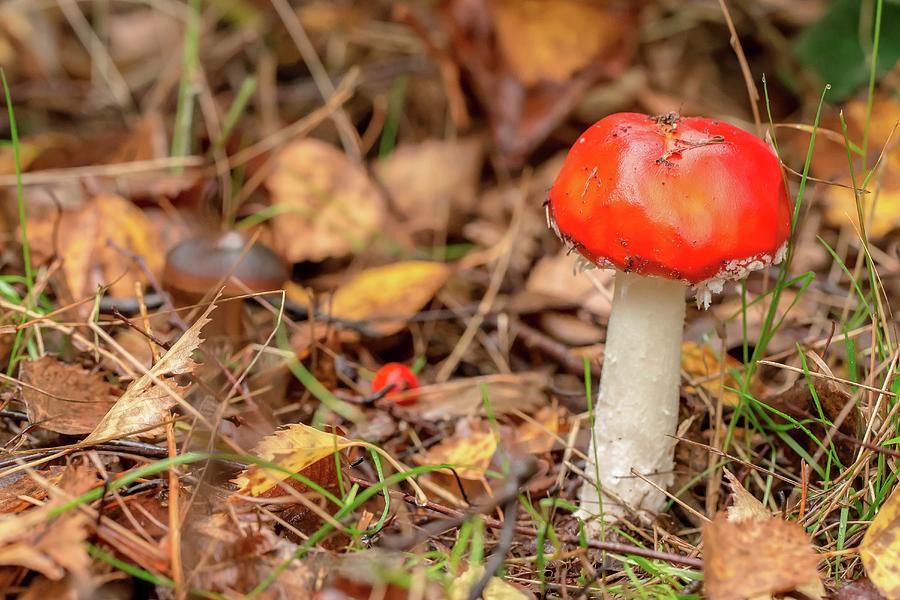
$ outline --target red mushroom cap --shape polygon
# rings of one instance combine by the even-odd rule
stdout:
[[[385,397],[389,399],[407,390],[412,390],[418,388],[418,384],[417,377],[410,368],[401,363],[392,362],[384,364],[375,374],[372,383],[372,391],[377,392],[389,386],[393,386],[393,389],[388,392]],[[418,399],[416,395],[405,396],[402,400],[395,401],[399,405],[407,405],[414,404]]]
[[[780,260],[790,234],[791,206],[777,156],[762,139],[731,125],[704,117],[681,118],[674,114],[657,117],[634,113],[617,113],[604,118],[585,131],[571,149],[549,195],[548,216],[558,235],[573,249],[598,266],[680,280],[693,284],[716,281],[719,292],[723,280],[735,279]]]

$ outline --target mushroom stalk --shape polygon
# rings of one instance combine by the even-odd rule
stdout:
[[[663,489],[672,484],[673,476],[675,435],[678,422],[682,335],[685,312],[685,285],[678,281],[617,271],[598,397],[594,410],[594,426],[586,470],[588,478],[581,490],[581,517],[587,519],[601,514],[605,521],[616,521],[636,509],[643,518],[654,515],[663,509],[665,495],[631,473],[633,469]],[[602,492],[602,507],[598,495],[598,486]]]

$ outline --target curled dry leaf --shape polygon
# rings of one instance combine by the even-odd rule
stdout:
[[[609,316],[613,287],[614,270],[593,270],[582,273],[576,273],[576,257],[563,250],[555,255],[542,257],[530,271],[525,287],[526,292],[546,297],[539,305],[547,307],[571,305],[578,306],[600,316]]]
[[[177,403],[176,397],[184,392],[187,388],[178,384],[173,376],[191,373],[197,366],[191,356],[203,341],[200,336],[202,328],[210,321],[209,315],[216,307],[215,300],[197,320],[172,346],[148,372],[133,382],[87,438],[85,442],[122,438],[134,435],[154,435],[153,429],[163,424],[168,414],[169,409]]]
[[[457,424],[454,434],[429,449],[424,453],[414,457],[415,462],[420,465],[450,464],[454,467],[460,478],[478,480],[483,478],[497,447],[497,437],[487,421],[480,419],[469,418],[460,420]]]
[[[860,555],[869,578],[883,595],[889,598],[900,598],[900,487],[896,487],[881,507],[867,531],[860,546]]]
[[[52,356],[45,356],[35,361],[22,361],[18,378],[26,385],[21,388],[21,394],[30,422],[44,429],[70,435],[86,434],[92,431],[115,403],[118,392],[117,388],[106,382],[102,372],[88,370],[77,364],[66,364]]]
[[[319,261],[332,257],[340,257],[363,250],[381,229],[384,220],[385,200],[362,167],[354,163],[334,146],[315,139],[303,139],[292,143],[281,150],[275,159],[273,172],[269,176],[266,183],[278,213],[272,220],[273,244],[289,262]]]
[[[702,535],[704,550],[704,588],[710,600],[737,600],[792,591],[818,578],[817,569],[818,557],[812,548],[804,529],[797,523],[774,518],[763,520],[729,521],[724,513],[720,512],[712,521],[704,525]]]
[[[339,435],[319,430],[304,424],[292,424],[262,440],[253,451],[254,455],[262,459],[279,465],[291,473],[298,473],[338,451],[362,444]],[[268,492],[279,482],[288,479],[288,473],[255,465],[251,465],[232,481],[239,486],[238,493],[253,496],[261,496]]]
[[[428,140],[418,144],[401,145],[385,158],[378,161],[375,166],[375,173],[388,190],[394,207],[399,215],[403,216],[413,230],[448,228],[454,229],[474,206],[476,190],[484,159],[483,143],[477,137],[458,140]],[[448,225],[447,220],[455,222]]]

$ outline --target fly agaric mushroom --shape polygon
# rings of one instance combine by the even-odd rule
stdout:
[[[637,473],[664,489],[673,482],[674,439],[678,422],[681,348],[686,285],[695,287],[698,306],[708,307],[711,293],[722,291],[724,283],[783,260],[791,227],[791,206],[777,156],[760,138],[729,124],[705,118],[682,118],[674,113],[660,117],[621,112],[602,119],[585,132],[572,147],[549,194],[547,209],[548,223],[567,246],[598,267],[616,269],[615,288],[609,321],[586,480],[581,492],[581,518],[602,514],[608,522],[638,511],[645,516],[661,511],[666,497],[633,473]]]
[[[385,398],[392,399],[407,391],[418,389],[418,380],[414,372],[407,366],[401,363],[391,362],[382,366],[375,374],[372,381],[372,392],[376,393],[390,386],[390,390],[385,394]],[[416,403],[418,399],[415,394],[411,394],[394,401],[398,406],[408,406]]]
[[[258,241],[248,247],[250,239],[235,230],[222,233],[206,234],[187,239],[174,247],[167,255],[162,284],[172,294],[175,307],[188,306],[200,302],[204,296],[216,292],[219,286],[225,286],[220,308],[211,315],[212,322],[203,330],[207,337],[226,336],[238,344],[243,340],[243,301],[227,299],[243,294],[246,288],[253,292],[261,292],[281,288],[288,276],[285,264],[275,253]],[[244,288],[231,282],[232,277],[241,282]]]

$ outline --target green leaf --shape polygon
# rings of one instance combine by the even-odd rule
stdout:
[[[801,33],[796,40],[794,49],[797,58],[825,83],[831,83],[832,89],[829,100],[836,103],[853,94],[868,81],[869,69],[865,48],[861,42],[860,23],[862,0],[836,0],[819,20]],[[882,33],[877,60],[877,74],[881,75],[894,67],[900,58],[900,36],[890,33],[900,31],[900,2],[896,0],[884,0],[881,28]],[[871,45],[871,32],[867,28],[863,33],[867,47]],[[866,15],[866,23],[875,21],[873,15]],[[874,9],[875,3],[866,3]]]

